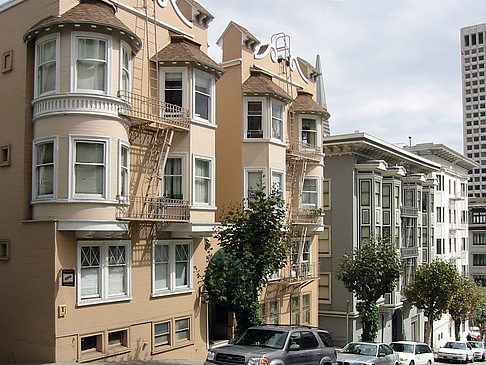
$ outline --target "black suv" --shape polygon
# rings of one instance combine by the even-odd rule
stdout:
[[[247,329],[240,337],[231,344],[213,348],[208,353],[205,365],[231,365],[235,364],[248,365],[307,364],[320,365],[335,365],[337,354],[330,335],[327,331],[314,327],[302,326],[265,325]]]

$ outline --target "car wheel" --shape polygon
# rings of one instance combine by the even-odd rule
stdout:
[[[432,365],[432,363],[430,359],[427,363],[427,365]]]
[[[485,361],[485,354],[483,354],[481,358],[481,361]]]
[[[414,365],[414,361],[412,359],[409,364],[410,365]]]

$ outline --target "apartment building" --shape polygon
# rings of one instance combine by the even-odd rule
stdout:
[[[326,213],[324,220],[327,240],[320,247],[319,257],[320,267],[327,270],[320,273],[319,294],[319,325],[333,332],[333,337],[338,346],[360,338],[362,332],[361,321],[356,310],[356,299],[336,277],[340,259],[345,252],[351,252],[359,247],[362,242],[373,237],[387,237],[395,244],[403,263],[404,271],[395,290],[387,294],[379,301],[380,321],[377,341],[389,342],[404,339],[413,340],[423,340],[424,326],[424,314],[410,305],[403,295],[403,288],[412,280],[414,271],[420,264],[429,260],[434,249],[435,183],[434,174],[440,171],[440,164],[362,132],[324,137],[323,144],[325,156],[325,175],[329,185],[328,198],[331,210]]]
[[[442,144],[422,143],[406,149],[440,165],[440,170],[433,174],[436,184],[434,199],[435,213],[435,221],[433,234],[428,241],[428,248],[429,259],[439,259],[454,262],[461,275],[470,275],[471,259],[474,255],[471,249],[472,247],[469,242],[467,186],[469,177],[468,172],[479,166],[476,162]],[[439,347],[449,340],[454,340],[454,325],[449,315],[445,314],[440,320],[434,322],[433,339],[434,346]],[[421,242],[424,249],[425,236]],[[466,333],[465,327],[461,332]]]
[[[0,292],[0,362],[65,362],[98,360],[204,358],[207,344],[207,311],[194,268],[205,269],[204,239],[212,236],[215,223],[215,168],[216,164],[215,133],[216,126],[215,85],[225,71],[207,56],[207,27],[213,16],[195,1],[85,0],[10,0],[0,6],[1,35],[0,112],[1,136],[0,189]]]
[[[328,205],[327,196],[328,186],[323,173],[322,135],[329,132],[328,111],[316,99],[320,72],[306,60],[294,56],[291,52],[289,36],[283,33],[272,35],[269,44],[263,44],[243,26],[231,21],[217,42],[222,48],[222,67],[226,72],[216,86],[217,92],[216,114],[218,122],[216,134],[216,155],[217,167],[216,176],[218,213],[232,202],[240,202],[245,198],[251,198],[252,191],[261,182],[268,191],[271,187],[279,190],[288,207],[288,221],[292,236],[292,248],[288,266],[272,277],[261,296],[262,319],[268,323],[285,323],[317,325],[318,269],[319,247],[325,236],[321,210]],[[217,308],[216,313],[227,315],[223,308]],[[223,337],[226,333],[214,333],[214,337]]]

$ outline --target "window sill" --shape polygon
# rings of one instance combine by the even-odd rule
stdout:
[[[216,129],[218,127],[215,123],[202,119],[195,117],[197,118],[192,117],[194,118],[191,118],[191,123],[199,125],[206,127],[208,127],[212,129]]]
[[[159,346],[162,348],[157,348],[157,347],[152,351],[152,355],[153,355],[169,351],[185,347],[190,346],[194,344],[194,341],[190,340],[191,341],[185,341],[181,343],[177,344],[174,344],[173,346],[167,345],[163,346]]]
[[[170,291],[168,290],[166,291],[161,291],[153,292],[151,295],[152,298],[163,297],[176,295],[187,294],[191,294],[195,291],[194,290],[193,288],[186,288],[182,289]]]
[[[252,143],[267,143],[283,147],[287,147],[287,145],[286,143],[279,140],[272,139],[266,138],[248,138],[244,137],[243,140],[243,142]]]
[[[105,304],[113,303],[116,302],[129,301],[133,300],[131,296],[124,296],[126,297],[121,297],[105,299],[100,299],[98,298],[94,299],[90,299],[78,300],[76,305],[78,307],[94,305]]]
[[[193,205],[189,207],[191,208],[189,209],[194,210],[203,210],[216,211],[217,209],[217,208],[213,206],[203,205]]]
[[[118,346],[111,349],[108,349],[106,353],[104,353],[97,351],[90,351],[85,353],[80,356],[79,362],[90,362],[96,360],[104,359],[112,356],[121,355],[126,353],[130,353],[131,351],[128,347],[124,346]]]

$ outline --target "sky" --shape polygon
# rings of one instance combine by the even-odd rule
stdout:
[[[432,142],[445,144],[459,152],[463,153],[462,120],[460,39],[460,28],[486,22],[486,0],[247,0],[198,0],[215,18],[209,25],[209,54],[216,61],[221,61],[221,53],[216,41],[231,20],[246,28],[263,44],[268,43],[272,34],[282,31],[291,37],[291,55],[301,57],[314,64],[318,53],[321,57],[328,111],[331,115],[330,122],[331,134],[352,133],[359,130],[399,146],[408,145],[410,136],[412,144]]]

